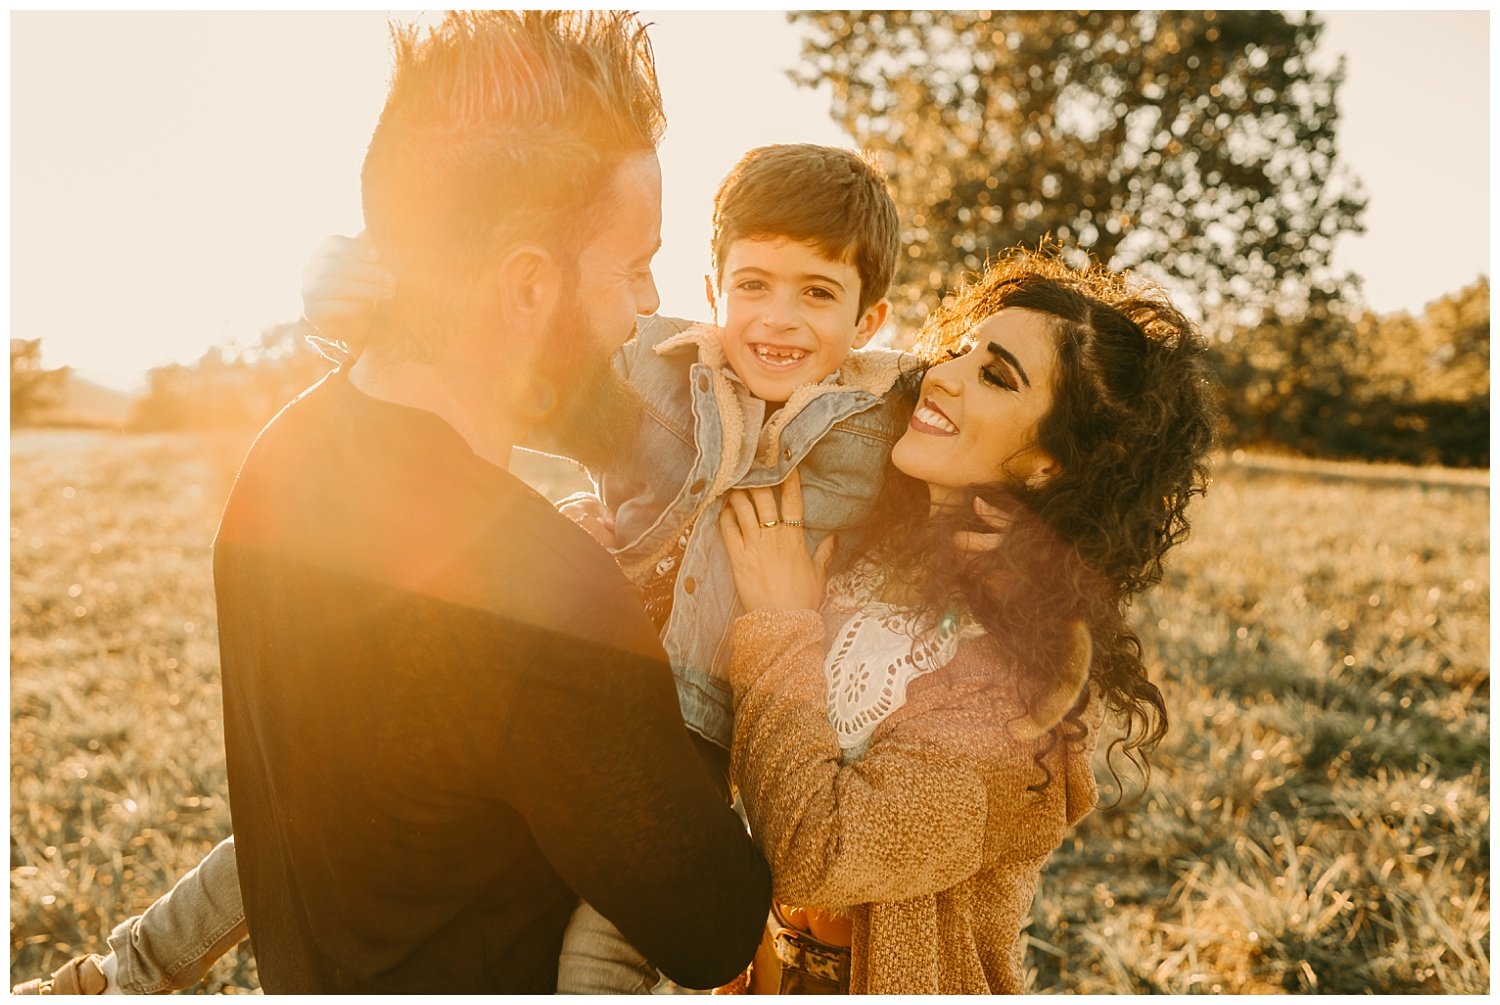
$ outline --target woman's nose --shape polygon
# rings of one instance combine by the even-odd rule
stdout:
[[[956,360],[948,360],[934,365],[927,371],[926,382],[928,386],[942,391],[951,396],[959,396],[962,386],[962,376]]]

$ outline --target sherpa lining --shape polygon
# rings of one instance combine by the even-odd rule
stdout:
[[[695,348],[700,362],[710,367],[713,393],[721,421],[721,459],[713,483],[681,527],[691,527],[713,501],[734,485],[746,432],[746,417],[722,347],[723,329],[709,323],[696,323],[652,347],[659,356]],[[780,437],[787,424],[820,395],[842,390],[860,390],[883,396],[909,365],[909,355],[896,350],[878,348],[857,350],[847,358],[833,380],[799,387],[760,433],[760,462],[770,465],[779,449]],[[630,563],[623,571],[637,583],[650,576],[658,562],[674,550],[680,531],[648,556]]]
[[[786,427],[810,402],[824,394],[842,390],[863,390],[881,397],[888,392],[905,368],[904,362],[909,356],[897,350],[881,348],[867,348],[853,351],[835,374],[835,379],[799,386],[765,426],[760,437],[760,462],[769,465],[779,449],[780,436]],[[744,415],[738,399],[723,372],[728,366],[722,347],[723,329],[714,325],[699,323],[656,345],[655,352],[665,354],[692,345],[697,345],[700,361],[715,369],[716,390],[729,390],[728,398],[720,398],[720,409],[727,435],[731,420],[723,403],[732,399],[736,431],[741,438],[736,440],[736,459],[744,428]],[[726,464],[720,472],[731,467]]]
[[[657,354],[664,355],[686,347],[697,345],[699,361],[710,367],[713,395],[721,420],[721,459],[712,483],[681,527],[692,526],[711,502],[717,498],[733,484],[745,435],[745,416],[732,382],[728,379],[721,343],[721,330],[716,326],[698,323],[658,343],[653,349]],[[624,571],[634,581],[641,582],[665,556],[674,550],[679,532],[648,556],[631,563]]]

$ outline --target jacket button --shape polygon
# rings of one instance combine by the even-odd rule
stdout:
[[[708,378],[704,375],[700,375],[697,382],[698,390],[705,393],[708,389]]]
[[[785,448],[783,452],[783,456],[785,460],[791,460],[793,451],[789,448]]]
[[[695,579],[691,577],[687,577],[684,581],[684,589],[687,594],[694,594],[696,587]]]
[[[694,482],[690,487],[690,494],[698,494],[705,488],[705,480],[699,479]]]

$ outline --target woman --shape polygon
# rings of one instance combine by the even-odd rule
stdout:
[[[731,766],[753,830],[771,863],[780,906],[750,975],[754,991],[961,992],[1021,991],[1020,933],[1047,856],[1096,799],[1090,756],[1106,709],[1122,719],[1126,753],[1144,756],[1166,730],[1162,698],[1143,673],[1137,637],[1123,624],[1123,605],[1160,577],[1162,555],[1186,533],[1185,506],[1204,486],[1215,409],[1201,342],[1190,324],[1158,294],[1135,292],[1103,270],[1074,271],[1042,255],[1017,254],[998,265],[930,323],[922,348],[951,357],[928,370],[908,431],[896,445],[880,518],[855,552],[866,556],[823,586],[829,546],[810,558],[802,537],[800,492],[793,478],[778,503],[769,490],[733,497],[722,522],[745,615],[736,623],[731,683],[737,711]],[[228,843],[178,886],[194,904],[235,865]],[[238,928],[179,968],[162,960],[160,988],[189,985],[238,935]],[[106,982],[85,957],[60,970],[68,991]]]
[[[1160,577],[1163,554],[1187,533],[1187,501],[1204,490],[1215,408],[1201,340],[1161,295],[1134,291],[1101,269],[1078,273],[1037,255],[1017,255],[996,266],[928,326],[927,348],[940,350],[961,335],[962,351],[928,370],[909,428],[892,452],[898,478],[862,560],[823,589],[822,563],[803,546],[799,492],[789,482],[778,506],[768,489],[734,499],[722,522],[745,614],[735,625],[733,773],[752,828],[772,867],[779,913],[751,971],[751,989],[915,993],[1022,992],[1021,934],[1046,858],[1097,797],[1089,759],[1106,709],[1123,721],[1122,749],[1139,758],[1159,741],[1167,726],[1162,696],[1146,675],[1122,608]],[[954,544],[976,506],[1001,528],[983,551]],[[780,968],[779,983],[755,973]]]

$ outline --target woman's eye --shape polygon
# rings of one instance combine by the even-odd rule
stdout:
[[[1005,374],[997,368],[992,366],[984,366],[980,372],[981,378],[985,383],[1012,391],[1017,389],[1014,382]]]

